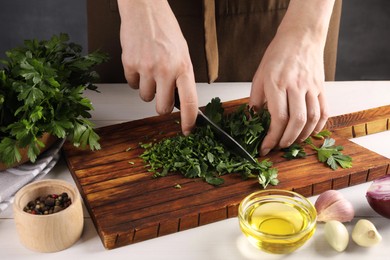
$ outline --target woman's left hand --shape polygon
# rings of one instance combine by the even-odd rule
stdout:
[[[283,148],[290,146],[295,141],[300,142],[304,140],[312,133],[320,131],[324,126],[328,117],[327,106],[325,98],[323,85],[324,81],[323,49],[322,45],[313,43],[308,39],[298,37],[295,33],[288,32],[284,33],[279,32],[269,46],[263,58],[253,79],[249,105],[258,110],[262,109],[266,103],[271,116],[271,124],[267,135],[262,144],[261,151],[261,155],[265,155],[272,149],[276,147]]]

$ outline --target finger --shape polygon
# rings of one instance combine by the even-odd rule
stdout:
[[[177,78],[176,83],[180,100],[181,125],[183,134],[188,135],[194,127],[198,112],[198,100],[195,82],[194,77],[192,72],[190,73],[182,74]]]
[[[307,116],[307,120],[306,124],[301,133],[298,137],[297,140],[298,142],[302,142],[312,134],[319,121],[320,117],[320,107],[317,95],[313,95],[310,91],[306,95],[306,104]]]
[[[139,87],[140,76],[139,73],[135,72],[131,73],[125,73],[126,82],[127,81],[129,86],[134,89],[138,89]]]
[[[274,88],[275,91],[271,91],[271,94],[266,98],[273,101],[268,104],[268,109],[270,113],[271,117],[271,121],[269,129],[267,134],[262,143],[260,155],[263,156],[267,154],[272,149],[279,144],[280,139],[282,136],[289,119],[287,101],[287,95],[285,91]]]
[[[162,115],[171,113],[173,109],[174,105],[174,93],[176,85],[174,78],[169,79],[167,78],[159,78],[157,79],[156,100],[156,112]]]
[[[253,108],[255,112],[256,111],[260,111],[263,108],[266,101],[266,98],[264,92],[264,84],[261,82],[263,81],[255,80],[252,83],[249,101],[249,107]]]
[[[315,125],[314,133],[317,133],[321,131],[324,127],[327,121],[329,116],[328,111],[328,107],[326,99],[323,93],[321,93],[318,97],[319,104],[320,108],[320,117],[318,122],[316,126]]]
[[[140,77],[139,86],[139,94],[142,100],[149,102],[153,100],[155,96],[156,90],[156,83],[154,79],[152,77],[143,75]]]
[[[297,138],[302,131],[307,121],[307,115],[306,106],[305,95],[295,88],[287,92],[288,94],[289,120],[279,144],[280,147],[283,148],[289,147]]]

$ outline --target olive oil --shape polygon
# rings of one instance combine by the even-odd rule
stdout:
[[[248,237],[249,241],[257,247],[267,252],[281,254],[289,253],[295,250],[304,244],[315,232],[315,224],[316,212],[304,206],[304,204],[289,197],[284,198],[276,200],[270,195],[267,199],[255,200],[246,203],[245,211],[241,215],[240,226],[244,234]]]

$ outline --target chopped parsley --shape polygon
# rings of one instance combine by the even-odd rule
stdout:
[[[265,188],[268,184],[277,185],[277,170],[272,168],[272,163],[268,160],[258,161],[254,164],[230,152],[222,143],[218,141],[213,132],[209,126],[199,126],[190,135],[186,136],[179,134],[173,137],[164,139],[159,142],[141,145],[145,150],[141,157],[147,164],[154,177],[162,177],[168,175],[168,173],[180,173],[187,178],[201,178],[209,184],[217,186],[224,183],[222,176],[229,173],[234,173],[239,174],[243,179],[254,178],[259,178],[259,183]],[[206,107],[205,114],[232,136],[236,140],[255,158],[258,154],[258,148],[268,129],[270,121],[270,115],[266,110],[261,113],[255,113],[246,104],[241,106],[231,114],[224,115],[224,110],[219,98],[214,98]]]

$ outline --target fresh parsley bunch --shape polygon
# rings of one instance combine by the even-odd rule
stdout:
[[[84,148],[88,146],[93,150],[100,148],[98,135],[94,132],[92,123],[87,119],[91,117],[89,112],[93,107],[90,100],[82,96],[86,89],[97,91],[97,87],[92,84],[98,80],[98,74],[91,69],[96,65],[108,60],[108,56],[100,52],[96,52],[86,55],[81,54],[82,49],[80,45],[70,42],[67,34],[54,35],[50,40],[26,40],[23,46],[9,50],[6,54],[8,59],[1,61],[4,65],[0,72],[0,162],[10,165],[21,160],[21,156],[18,149],[28,147],[28,158],[34,163],[44,144],[38,140],[45,132],[60,138],[68,138],[74,145]]]

